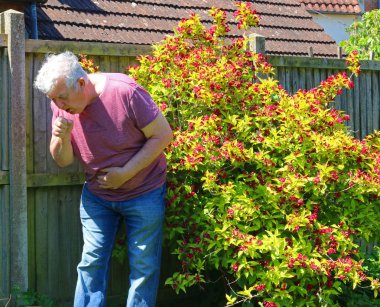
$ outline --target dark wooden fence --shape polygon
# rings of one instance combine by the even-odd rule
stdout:
[[[76,279],[76,266],[79,260],[82,245],[78,206],[83,178],[79,164],[60,170],[51,158],[48,150],[51,130],[51,112],[49,102],[42,94],[33,89],[33,80],[46,54],[70,50],[78,54],[83,53],[94,59],[103,71],[123,72],[128,65],[132,63],[137,55],[149,53],[151,48],[114,44],[103,44],[24,40],[23,15],[14,11],[8,11],[0,15],[0,215],[0,307],[2,298],[8,297],[13,286],[17,285],[25,289],[29,287],[54,299],[59,306],[70,306]],[[363,63],[363,72],[356,82],[354,91],[346,91],[337,99],[336,108],[344,110],[353,118],[350,124],[354,135],[361,138],[379,127],[379,86],[380,62],[367,61]],[[282,57],[270,57],[269,61],[275,66],[279,82],[291,93],[301,88],[308,89],[316,86],[329,75],[345,69],[345,61],[312,58]],[[111,272],[109,297],[116,298],[125,295],[127,287],[127,268],[114,261]],[[166,297],[171,296],[174,302],[172,291],[162,286],[160,290],[159,299],[161,306],[187,305],[182,302],[165,304]],[[164,253],[163,270],[163,280],[173,265],[169,253]]]

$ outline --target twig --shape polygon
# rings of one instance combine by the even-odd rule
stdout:
[[[357,183],[352,184],[354,185],[348,187],[344,189],[339,191],[328,192],[325,194],[333,194],[343,192],[353,188],[356,184],[357,186]]]
[[[11,293],[7,303],[6,302],[5,307],[8,307],[11,301],[12,297]]]

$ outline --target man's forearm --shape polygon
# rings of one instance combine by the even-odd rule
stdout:
[[[64,139],[59,137],[53,136],[52,136],[50,144],[50,152],[52,156],[55,161],[60,167],[64,167],[70,165],[74,160],[73,150],[70,138],[66,138]]]
[[[152,138],[148,139],[144,146],[124,165],[123,170],[126,175],[126,180],[130,179],[143,169],[150,165],[163,151],[168,145],[172,138],[172,134],[167,135],[160,138]]]

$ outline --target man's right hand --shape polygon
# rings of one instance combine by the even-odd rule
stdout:
[[[71,132],[73,128],[73,121],[72,121],[61,116],[60,116],[58,117],[57,117],[53,124],[52,131],[52,135],[56,137],[58,137],[62,139],[66,139],[70,137]]]
[[[50,151],[53,158],[60,167],[64,167],[70,165],[74,160],[73,149],[71,143],[71,132],[73,128],[73,121],[66,119],[63,117],[59,117],[55,119],[55,120],[52,126],[52,136],[50,144]]]

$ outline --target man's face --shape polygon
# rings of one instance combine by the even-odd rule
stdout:
[[[78,114],[82,112],[86,106],[85,99],[83,92],[84,84],[84,80],[82,79],[77,80],[77,91],[73,88],[68,88],[65,83],[64,79],[59,79],[55,87],[47,96],[55,103],[57,107],[71,114]]]

